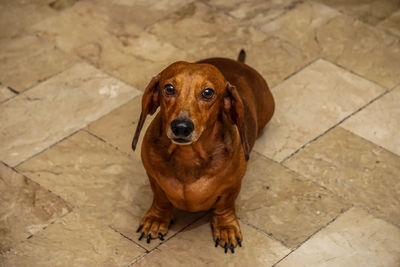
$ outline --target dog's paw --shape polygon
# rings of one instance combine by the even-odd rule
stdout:
[[[243,238],[241,232],[240,227],[236,218],[229,218],[231,219],[223,218],[215,218],[218,217],[214,215],[213,219],[211,224],[213,232],[213,236],[215,243],[215,247],[218,247],[218,245],[224,248],[224,252],[227,253],[229,249],[233,254],[237,246],[241,247]]]
[[[139,240],[143,239],[145,237],[147,241],[147,243],[150,243],[151,239],[155,239],[158,238],[162,241],[164,241],[164,237],[167,233],[168,231],[169,225],[173,223],[172,219],[168,217],[166,219],[154,216],[152,216],[146,215],[142,220],[137,230],[137,233],[141,232],[140,233]]]

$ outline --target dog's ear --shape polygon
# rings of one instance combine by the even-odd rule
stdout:
[[[140,116],[133,139],[132,144],[132,149],[135,150],[139,137],[141,131],[144,124],[146,118],[148,114],[153,115],[159,106],[160,105],[159,101],[159,97],[158,84],[160,79],[160,75],[158,75],[154,77],[153,78],[147,86],[143,95],[142,100],[142,108]]]
[[[249,158],[249,146],[246,133],[245,123],[244,116],[244,111],[245,113],[243,102],[235,86],[234,86],[227,82],[226,85],[226,93],[224,97],[224,111],[233,124],[235,124],[238,128],[242,144],[244,152],[245,158],[247,161]]]

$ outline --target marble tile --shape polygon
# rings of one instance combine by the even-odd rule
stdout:
[[[326,6],[313,2],[305,2],[279,18],[269,23],[255,25],[268,35],[277,36],[286,41],[304,50],[327,59],[340,65],[360,75],[387,87],[391,88],[400,83],[400,39],[397,38],[381,30],[369,26],[361,22],[344,15]]]
[[[3,85],[8,86],[17,91],[21,92],[62,71],[71,66],[76,59],[62,52],[49,42],[33,35],[27,35],[14,39],[6,39],[0,40],[0,63],[0,81]]]
[[[275,19],[279,17],[303,2],[305,0],[276,0],[264,1],[244,1],[232,7],[235,7],[229,10],[229,14],[234,17],[238,19],[245,24],[252,24],[256,23],[259,24],[266,23]]]
[[[241,229],[244,237],[243,246],[236,249],[234,254],[226,255],[221,247],[215,249],[210,224],[210,217],[207,217],[190,226],[180,233],[170,241],[160,246],[157,251],[151,253],[140,260],[132,266],[243,266],[247,265],[258,266],[270,266],[291,251],[278,242],[273,240],[266,235],[252,228],[245,224],[240,223]]]
[[[252,27],[242,25],[236,20],[215,9],[200,3],[192,3],[179,10],[167,18],[160,21],[149,28],[150,32],[172,43],[177,47],[186,51],[200,59],[210,57],[226,57],[236,59],[241,48],[245,48],[247,55],[245,62],[261,73],[271,87],[274,86],[286,77],[305,66],[316,57],[311,54],[304,51],[286,41],[276,37],[270,37]],[[199,29],[193,32],[193,28]]]
[[[400,225],[400,201],[399,197],[400,191],[399,175],[400,171],[400,157],[365,140],[338,126],[311,144],[283,164],[295,171],[325,187],[348,202],[361,206],[367,209],[376,216],[387,220],[395,224]]]
[[[393,12],[400,8],[400,2],[397,0],[316,0],[319,2],[329,6],[357,19],[370,24],[375,25],[389,16]]]
[[[302,266],[397,266],[400,261],[400,230],[392,225],[382,220],[375,218],[359,208],[352,208],[327,227],[323,229],[277,265],[277,267]]]
[[[341,126],[346,129],[375,143],[400,156],[400,135],[399,131],[400,127],[400,110],[399,106],[400,100],[400,86],[398,87],[350,118],[344,122]]]
[[[396,12],[395,12],[389,17],[385,20],[381,22],[378,26],[380,28],[388,31],[400,37],[400,10]]]
[[[14,93],[5,86],[4,86],[0,84],[0,103],[3,102],[16,95],[15,93]]]
[[[383,88],[369,81],[365,80],[338,67],[327,61],[320,59],[298,73],[281,83],[276,87],[272,89],[276,104],[276,108],[274,116],[256,143],[254,149],[266,156],[277,161],[282,161],[304,145],[320,135],[349,115],[368,103],[371,100],[384,92]]]
[[[139,159],[131,159],[85,131],[81,131],[56,145],[30,160],[18,166],[18,170],[31,179],[37,182],[76,206],[89,215],[97,218],[132,239],[136,241],[138,237],[136,230],[142,217],[151,205],[152,199],[152,193],[146,173]],[[168,238],[201,215],[175,211],[175,221],[166,237]],[[153,248],[161,242],[158,240],[154,240],[149,244],[142,240],[141,245],[148,249]]]
[[[84,63],[79,63],[62,73],[51,78],[32,89],[6,102],[0,106],[0,159],[12,166],[16,165],[83,127],[114,109],[139,94],[137,90],[111,77]]]
[[[113,14],[112,10],[105,5],[98,5],[95,1],[77,2],[73,7],[63,11],[58,17],[52,17],[37,24],[32,27],[32,31],[44,38],[54,43],[61,49],[69,53],[77,55],[106,72],[142,90],[152,78],[166,66],[175,61],[189,59],[188,54],[154,35],[148,33],[131,21],[123,19],[127,16],[118,17],[119,13]]]
[[[61,11],[70,7],[74,5],[78,0],[54,0],[49,3],[49,6],[53,9],[58,10],[56,11]]]
[[[0,3],[0,39],[5,38],[15,37],[19,35],[23,35],[24,33],[29,32],[28,28],[33,24],[38,22],[49,17],[53,16],[57,13],[49,7],[48,4],[51,1],[42,0],[38,1],[14,0],[2,0]]]
[[[0,254],[6,251],[15,245],[25,240],[30,236],[35,234],[54,221],[58,218],[66,214],[72,210],[72,206],[68,204],[63,200],[15,171],[0,163],[0,250]]]
[[[139,160],[141,159],[141,146],[144,134],[152,120],[153,116],[148,116],[140,136],[136,151],[132,151],[131,145],[134,134],[141,111],[141,104],[142,96],[140,95],[122,106],[98,120],[88,125],[86,129],[91,133],[101,138],[119,150]]]
[[[261,156],[253,152],[242,185],[241,193],[236,203],[238,211],[238,216],[243,220],[253,225],[267,233],[291,248],[295,248],[310,236],[337,216],[345,209],[349,206],[342,201],[327,190],[276,163]]]
[[[129,0],[88,0],[94,3],[99,2],[102,4],[100,5],[95,5],[93,9],[106,8],[108,13],[108,14],[113,20],[117,20],[121,23],[133,23],[141,27],[145,27],[150,25],[164,17],[168,16],[169,14],[193,1],[194,0],[137,0],[133,1]]]
[[[97,220],[88,216],[83,212],[78,212],[80,211],[69,214],[54,224],[25,242],[19,245],[12,250],[0,256],[0,262],[4,262],[4,266],[32,266],[32,262],[36,266],[125,266],[133,261],[146,251],[130,241]]]

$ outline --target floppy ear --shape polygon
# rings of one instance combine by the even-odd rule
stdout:
[[[246,133],[244,118],[244,107],[243,102],[235,86],[234,86],[227,82],[226,89],[226,94],[224,97],[224,111],[230,119],[238,128],[243,148],[245,157],[247,161],[249,158],[249,146]]]
[[[141,131],[144,124],[146,118],[148,114],[153,115],[159,106],[159,93],[157,89],[160,78],[159,74],[152,79],[146,88],[142,98],[142,108],[140,116],[133,139],[132,144],[132,149],[135,150],[139,137]]]

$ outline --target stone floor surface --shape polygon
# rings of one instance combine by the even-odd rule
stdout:
[[[302,266],[400,266],[400,0],[204,0],[200,1],[166,0],[1,0],[0,5],[0,267],[19,266]],[[276,113],[256,142],[236,205],[243,236],[243,247],[228,255],[213,246],[209,212],[191,213],[175,210],[176,219],[164,241],[140,242],[135,231],[139,221],[151,204],[152,192],[140,158],[140,150],[132,152],[130,145],[140,112],[142,92],[151,78],[170,63],[179,60],[193,61],[212,56],[235,58],[242,47],[247,51],[247,63],[259,71],[269,83],[276,102]]]

